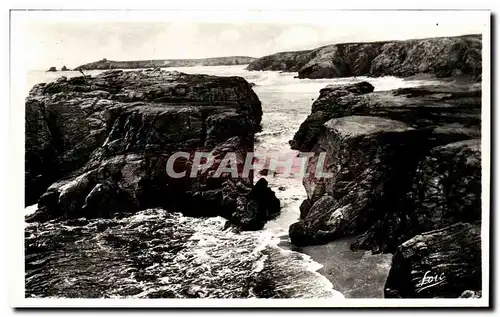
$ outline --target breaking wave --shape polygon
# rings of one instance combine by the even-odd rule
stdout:
[[[26,224],[26,296],[31,297],[49,296],[53,297],[156,298],[254,298],[344,298],[341,294],[333,290],[331,282],[315,271],[321,267],[305,255],[292,251],[283,250],[277,246],[279,239],[269,231],[237,232],[232,229],[222,230],[226,221],[222,218],[193,218],[159,209],[150,209],[122,219],[101,219],[87,220],[83,219]]]
[[[144,210],[130,217],[119,219],[83,219],[25,224],[26,297],[76,297],[199,298],[343,298],[342,294],[335,290],[327,278],[317,272],[322,266],[307,255],[278,247],[279,241],[287,241],[288,226],[297,220],[299,205],[306,196],[300,180],[272,177],[267,180],[282,203],[282,212],[278,218],[267,223],[264,230],[252,232],[236,232],[231,229],[223,230],[225,221],[221,218],[191,218],[159,209]],[[226,76],[241,76],[257,85],[253,88],[263,105],[262,131],[257,134],[256,152],[294,153],[287,144],[304,119],[308,116],[312,102],[317,98],[320,89],[329,84],[351,83],[366,80],[373,84],[376,90],[383,90],[420,85],[421,81],[407,81],[393,77],[371,78],[362,77],[327,79],[295,79],[296,73],[283,73],[266,71],[250,72],[240,66],[227,66],[167,68],[188,73],[201,73]],[[78,72],[53,73],[35,72],[28,76],[28,84],[54,80],[58,76],[80,76]],[[35,211],[36,206],[26,207],[26,214]]]

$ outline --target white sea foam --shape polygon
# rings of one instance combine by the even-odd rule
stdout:
[[[202,297],[206,296],[229,297],[241,290],[241,279],[267,277],[271,279],[275,289],[282,297],[326,297],[340,299],[344,297],[340,292],[336,291],[326,277],[317,272],[323,267],[307,255],[281,248],[279,244],[287,235],[289,225],[298,220],[300,203],[306,196],[300,179],[279,178],[279,177],[266,177],[281,202],[282,212],[278,218],[268,222],[262,231],[236,233],[231,230],[223,230],[225,219],[219,217],[203,219],[178,216],[177,222],[187,228],[192,228],[194,232],[184,249],[177,251],[168,267],[151,266],[145,269],[158,276],[157,283],[150,284],[136,281],[134,276],[128,277],[128,283],[139,285],[143,291],[133,297],[144,297],[152,293],[165,290],[184,296],[184,291]],[[298,79],[293,77],[298,74],[266,71],[245,71],[246,65],[229,66],[164,68],[194,74],[208,74],[224,76],[240,76],[256,84],[254,89],[262,103],[264,113],[262,123],[263,129],[257,136],[256,152],[268,153],[271,151],[283,153],[293,153],[288,144],[304,119],[309,115],[312,102],[319,96],[319,90],[330,84],[343,84],[364,81],[370,82],[379,91],[436,83],[432,81],[409,81],[394,77],[369,78],[365,77],[323,79]],[[80,72],[31,72],[28,77],[29,88],[36,83],[53,81],[60,76],[80,76]],[[127,221],[140,223],[158,216],[141,212]],[[37,205],[26,207],[25,213],[30,214],[36,211]],[[251,290],[250,296],[259,296],[257,290]],[[87,74],[95,75],[103,71],[92,71]],[[108,297],[117,296],[111,290]],[[284,190],[279,190],[279,186],[284,186]]]
[[[35,205],[32,205],[25,207],[25,213],[26,217],[28,215],[34,214],[32,213],[36,212],[37,208],[38,208],[38,204],[33,204]]]

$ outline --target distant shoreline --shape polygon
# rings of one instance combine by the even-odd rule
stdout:
[[[118,69],[129,69],[152,68],[184,67],[195,66],[220,66],[243,65],[249,64],[257,58],[245,56],[229,56],[227,57],[201,58],[202,59],[170,59],[148,60],[126,61],[115,61],[104,59],[98,61],[85,64],[74,68],[75,71],[84,70],[95,70]]]

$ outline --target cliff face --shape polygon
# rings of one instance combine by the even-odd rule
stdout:
[[[293,72],[298,72],[310,59],[309,55],[312,51],[308,49],[307,51],[285,52],[276,53],[271,55],[265,56],[254,60],[247,66],[247,70],[253,71],[254,70],[286,71]]]
[[[140,68],[173,67],[200,66],[238,65],[244,65],[253,62],[256,58],[243,56],[232,56],[230,57],[221,57],[197,59],[173,59],[151,60],[127,61],[113,61],[105,59],[76,67],[75,70],[91,70],[114,69],[131,69]]]
[[[430,74],[440,77],[463,75],[471,76],[476,79],[480,79],[481,73],[481,53],[482,43],[480,35],[467,35],[465,36],[435,38],[400,41],[393,41],[366,43],[346,43],[324,46],[313,50],[293,52],[278,53],[260,58],[251,63],[246,69],[251,70],[274,70],[294,72],[298,72],[299,78],[329,78],[359,76],[395,76],[404,77],[419,74]]]
[[[425,86],[378,92],[367,82],[341,86],[329,86],[321,90],[319,98],[313,103],[311,115],[304,121],[291,143],[293,148],[307,152],[315,152],[317,156],[309,161],[308,170],[310,176],[302,180],[309,198],[301,205],[301,220],[291,225],[289,232],[292,243],[299,245],[323,244],[341,237],[358,235],[352,249],[368,249],[374,252],[396,252],[386,288],[386,295],[394,297],[457,297],[464,291],[481,289],[477,283],[480,265],[468,255],[481,253],[479,227],[474,224],[481,220],[481,161],[480,132],[481,92],[479,84],[459,84],[445,83],[435,86]],[[422,279],[428,270],[443,277],[443,285],[423,291],[417,280]],[[320,178],[314,176],[319,153],[326,153],[325,169],[332,177]],[[456,233],[456,223],[463,223],[465,227],[473,225],[476,231]],[[470,251],[466,258],[456,253],[460,245]],[[454,264],[464,266],[464,270],[453,271]],[[419,240],[424,240],[428,248],[423,247]],[[449,238],[452,232],[456,239]]]
[[[246,81],[239,77],[221,77],[159,71],[106,72],[94,77],[61,78],[52,83],[35,85],[26,100],[26,205],[38,202],[38,211],[26,220],[43,221],[59,218],[106,218],[129,215],[139,210],[156,207],[178,210],[192,216],[222,216],[244,229],[260,229],[267,219],[274,217],[279,211],[279,202],[263,179],[254,186],[252,178],[209,177],[218,165],[192,178],[188,177],[176,178],[167,174],[166,167],[169,156],[180,151],[191,153],[189,158],[179,161],[180,168],[191,167],[194,151],[210,152],[218,163],[228,151],[237,153],[238,164],[242,164],[247,152],[253,152],[254,133],[259,129],[262,113],[260,101]]]

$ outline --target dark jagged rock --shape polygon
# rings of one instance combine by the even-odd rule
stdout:
[[[469,281],[452,293],[449,289],[437,288],[431,292],[417,295],[423,297],[457,297],[465,290],[480,290],[480,285],[468,285],[478,280],[478,263],[467,258],[463,264],[460,259],[447,254],[447,235],[457,234],[459,240],[476,242],[475,231],[459,233],[444,228],[459,223],[466,227],[481,220],[481,91],[478,84],[443,83],[439,85],[397,89],[392,91],[373,92],[373,87],[367,83],[328,87],[321,90],[319,98],[312,105],[312,113],[301,126],[291,143],[293,148],[306,152],[313,151],[316,155],[309,160],[307,168],[308,176],[302,180],[308,197],[301,206],[301,220],[290,226],[289,233],[292,243],[299,246],[325,243],[346,236],[358,236],[351,249],[367,249],[376,252],[396,252],[421,235],[428,238],[434,248],[429,257],[443,262],[450,261],[450,266],[466,266],[468,270],[457,273],[460,277]],[[390,288],[399,290],[396,295],[391,291],[386,292],[386,296],[413,297],[415,277],[400,279],[394,277]],[[415,252],[415,259],[411,258],[404,268],[405,273],[420,269],[416,265],[430,261],[418,251],[421,246],[417,243],[414,250],[409,247],[407,253]],[[324,168],[332,177],[318,177],[316,173],[321,152],[326,157]],[[480,246],[474,246],[474,252],[480,252]],[[401,259],[395,256],[394,265]]]
[[[45,190],[56,178],[49,173],[45,173],[52,167],[56,157],[51,131],[49,126],[50,122],[49,115],[46,111],[45,104],[28,98],[25,105],[25,148],[30,150],[25,151],[25,205],[33,204]]]
[[[379,215],[381,207],[384,212],[391,208],[396,208],[394,199],[405,194],[405,190],[410,185],[408,172],[416,165],[417,154],[420,150],[416,145],[426,136],[417,130],[410,128],[401,122],[376,117],[360,116],[350,116],[330,120],[325,124],[326,130],[315,147],[316,151],[326,151],[328,156],[326,161],[327,171],[333,174],[331,178],[320,179],[314,174],[315,164],[309,164],[309,176],[303,180],[309,200],[312,205],[306,217],[290,228],[290,236],[293,243],[299,245],[325,243],[337,238],[363,232],[369,228]]]
[[[446,37],[398,41],[390,41],[367,43],[345,43],[329,45],[312,50],[278,53],[260,58],[252,62],[246,69],[251,70],[266,70],[298,72],[298,78],[327,78],[361,76],[399,76],[404,77],[426,73],[441,77],[464,75],[470,76],[477,80],[481,79],[481,35],[465,35],[454,37]]]
[[[65,66],[64,65],[61,69],[61,71],[68,71],[71,69],[69,69]]]
[[[211,178],[219,167],[227,152],[236,153],[236,163],[238,171],[242,171],[245,163],[247,151],[252,151],[242,141],[240,137],[234,137],[218,145],[212,150],[211,155],[214,159],[214,164],[203,172],[199,172],[195,179],[185,181],[181,188],[178,183],[172,198],[173,204],[186,215],[193,216],[222,216],[243,230],[257,230],[262,228],[267,220],[275,218],[280,213],[280,203],[264,178],[259,179],[253,187],[251,183],[252,173],[249,178],[239,176],[235,178],[229,173],[223,173],[217,178]]]
[[[185,74],[176,72],[152,71],[125,72],[118,70],[103,73],[95,77],[60,78],[55,82],[33,86],[26,102],[26,204],[32,204],[39,196],[38,211],[27,220],[47,220],[57,218],[104,217],[125,216],[138,210],[155,207],[164,207],[196,216],[210,216],[221,215],[245,228],[259,229],[269,217],[274,217],[279,211],[279,201],[270,199],[275,193],[265,191],[267,184],[258,183],[257,195],[252,189],[252,177],[228,177],[212,178],[205,175],[189,177],[194,151],[211,152],[219,162],[229,152],[239,153],[238,161],[241,165],[247,152],[253,151],[254,133],[260,129],[262,111],[260,102],[248,83],[243,78]],[[167,175],[166,166],[169,156],[179,151],[188,152],[190,158],[176,160],[174,167],[188,170],[185,177],[177,178]],[[214,164],[211,173],[219,165]],[[235,204],[244,202],[242,206]]]
[[[373,93],[371,84],[363,83],[339,86],[329,86],[321,90],[319,98],[313,103],[312,113],[301,126],[291,143],[293,148],[303,151],[325,152],[327,171],[334,173],[332,178],[322,179],[315,176],[317,156],[309,160],[308,171],[311,176],[302,179],[308,196],[308,208],[302,212],[305,217],[290,229],[292,243],[303,244],[323,243],[342,236],[357,234],[362,234],[352,248],[367,248],[376,251],[394,251],[397,246],[416,234],[458,221],[472,221],[479,214],[480,154],[476,141],[459,142],[480,138],[480,121],[481,93],[477,85],[460,85],[445,83],[439,86],[425,86]],[[468,218],[453,216],[447,222],[436,216],[432,225],[414,219],[430,214],[438,201],[445,213],[453,213],[456,205],[466,204],[458,214],[471,216]],[[448,184],[444,187],[457,186],[451,191],[446,189],[432,196],[428,178]],[[315,209],[316,201],[324,195],[331,197],[330,203]],[[449,173],[465,181],[460,183],[454,178],[447,179]],[[443,205],[453,200],[457,202],[452,208]],[[466,202],[459,199],[460,195],[468,198]]]
[[[56,67],[53,66],[51,67],[46,71],[49,72],[56,72],[57,71]]]
[[[478,291],[466,290],[458,297],[461,298],[481,298],[482,296],[482,291],[480,290]]]
[[[301,204],[299,208],[300,212],[300,219],[304,219],[307,215],[311,207],[311,203],[309,199],[305,199]]]
[[[94,62],[81,65],[75,68],[75,70],[81,70],[128,69],[146,68],[173,67],[204,66],[235,65],[244,65],[253,62],[256,58],[244,56],[231,56],[227,57],[220,57],[196,59],[172,59],[150,60],[126,61],[115,61],[104,59]]]
[[[387,279],[384,292],[387,298],[425,298],[436,297],[455,298],[460,296],[467,290],[481,290],[481,232],[479,223],[457,223],[450,226],[418,235],[402,244],[394,255],[392,266]]]
[[[247,197],[247,206],[242,215],[239,217],[238,222],[244,224],[243,229],[261,229],[264,224],[263,219],[272,219],[279,215],[280,209],[280,201],[276,198],[275,194],[268,186],[268,182],[262,177],[253,187]]]
[[[370,249],[389,244],[385,241],[392,241],[391,245],[386,246],[390,250],[394,250],[395,246],[420,233],[437,229],[459,222],[466,222],[470,223],[481,220],[481,143],[479,139],[475,139],[446,144],[432,149],[429,155],[422,159],[417,166],[411,189],[408,189],[407,197],[402,197],[401,201],[406,203],[406,208],[388,208],[384,216],[375,222],[372,228],[360,236],[352,247],[357,248]]]

